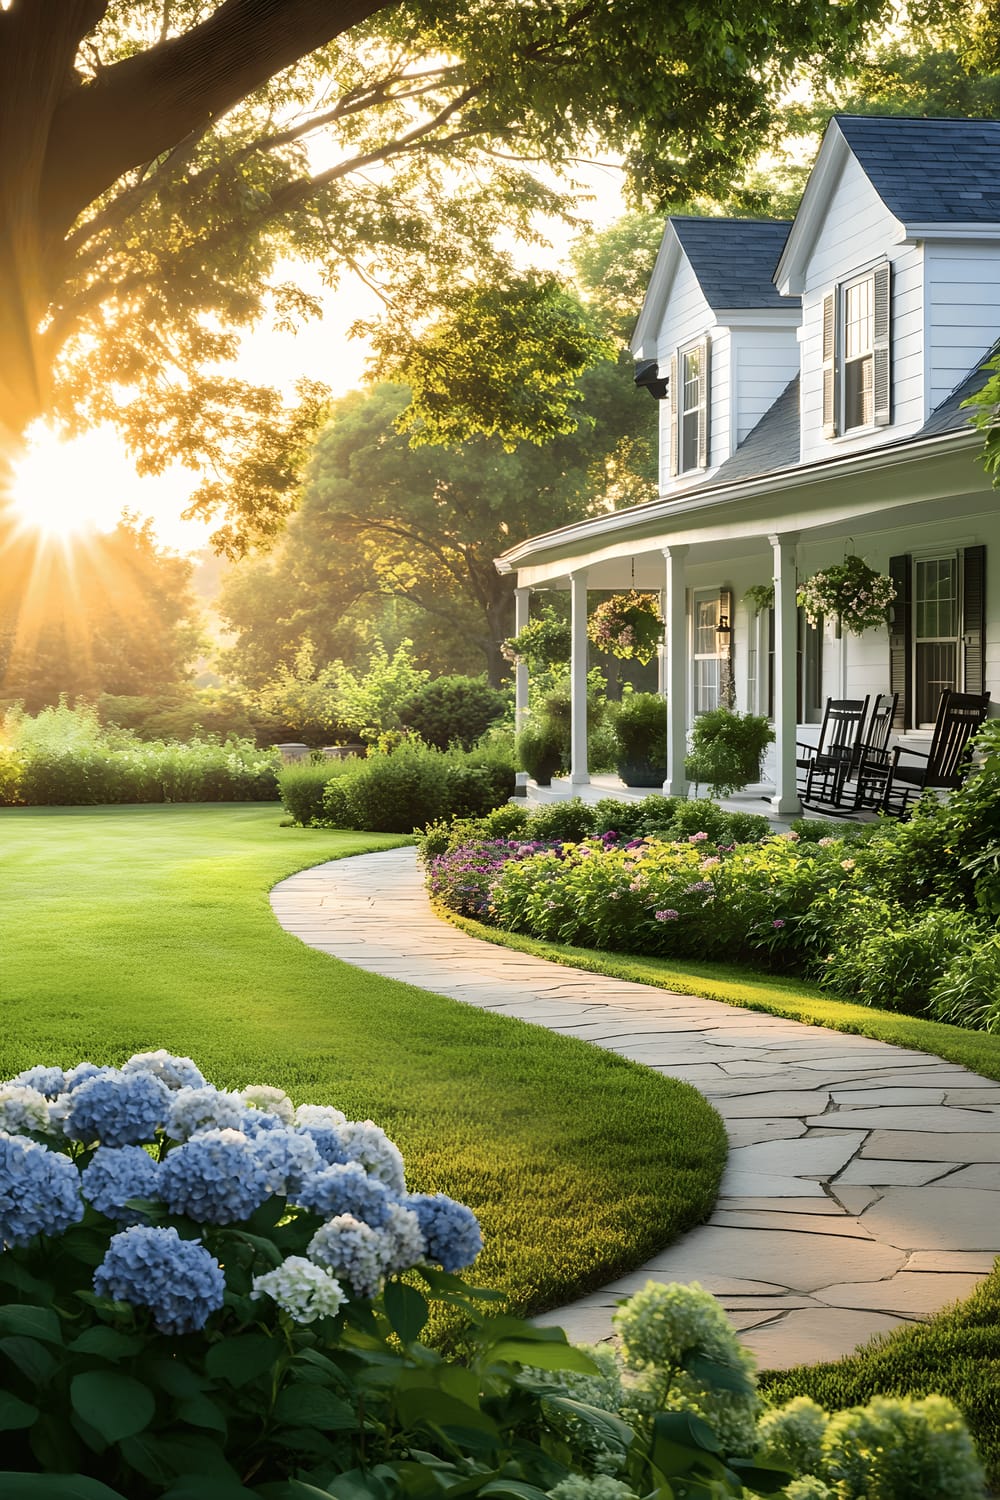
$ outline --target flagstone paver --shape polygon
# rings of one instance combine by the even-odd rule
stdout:
[[[638,1269],[548,1317],[581,1341],[608,1338],[616,1301],[652,1280],[698,1280],[719,1298],[764,1367],[839,1358],[870,1336],[925,1317],[970,1291],[1000,1252],[1000,1084],[924,1053],[561,966],[472,938],[433,916],[412,850],[406,848],[334,861],[297,874],[274,888],[270,900],[278,921],[308,945],[367,970],[585,1040],[693,1085],[721,1112],[732,1148],[719,1199],[709,1220]]]

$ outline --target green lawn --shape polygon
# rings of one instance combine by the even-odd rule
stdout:
[[[232,1087],[259,1080],[285,1087],[296,1101],[328,1102],[383,1125],[404,1151],[412,1187],[447,1191],[472,1205],[482,1218],[487,1247],[478,1269],[482,1280],[508,1288],[518,1311],[541,1310],[600,1286],[706,1216],[714,1202],[726,1150],[722,1122],[694,1090],[585,1044],[363,972],[304,946],[279,928],[268,907],[267,890],[282,877],[321,860],[406,842],[383,836],[281,827],[275,806],[230,804],[59,809],[31,808],[0,810],[1,1077],[35,1062],[121,1061],[135,1050],[160,1047],[191,1055],[214,1082]]]
[[[939,1022],[906,1016],[840,999],[802,979],[771,975],[735,965],[628,955],[557,944],[507,932],[453,914],[440,907],[440,915],[476,937],[577,968],[790,1018],[804,1023],[857,1034],[942,1057],[992,1079],[1000,1080],[1000,1035],[972,1031]]]

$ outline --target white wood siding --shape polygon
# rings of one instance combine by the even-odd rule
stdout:
[[[688,261],[682,252],[667,297],[657,343],[658,366],[662,374],[669,372],[671,359],[679,348],[685,348],[708,335],[712,344],[710,359],[711,386],[709,408],[710,470],[698,469],[674,476],[670,476],[670,433],[675,411],[675,394],[672,390],[660,405],[659,442],[659,484],[661,493],[681,492],[704,479],[722,460],[718,455],[729,456],[717,443],[728,442],[728,353],[719,348],[719,331],[715,325],[715,319]],[[716,407],[724,386],[725,390],[724,406]],[[727,372],[723,379],[722,366]]]
[[[928,413],[945,400],[1000,335],[1000,233],[994,242],[932,241],[925,245],[926,301],[927,305]]]
[[[732,450],[742,442],[798,372],[800,359],[796,328],[787,327],[779,330],[755,329],[735,329],[731,336],[732,385],[736,405],[735,420],[730,422]]]
[[[918,429],[925,416],[923,337],[923,249],[919,245],[899,243],[903,229],[885,207],[854,158],[849,157],[831,199],[805,274],[801,347],[802,399],[801,411],[802,458],[804,462],[882,445]],[[892,262],[892,425],[846,437],[824,438],[822,415],[822,307],[824,295],[843,282],[866,271],[886,258]]]

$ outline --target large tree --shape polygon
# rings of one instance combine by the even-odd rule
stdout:
[[[514,541],[618,504],[634,503],[651,496],[655,440],[652,403],[634,389],[630,370],[607,360],[582,377],[579,430],[539,446],[523,440],[509,449],[497,438],[478,437],[449,449],[411,446],[397,424],[410,399],[406,388],[387,385],[343,399],[316,445],[298,512],[290,521],[277,557],[235,567],[221,599],[220,612],[241,637],[229,660],[247,679],[260,678],[270,649],[286,662],[307,636],[323,656],[345,654],[342,633],[360,611],[369,615],[388,599],[401,601],[409,614],[438,624],[437,645],[462,654],[437,664],[447,670],[468,664],[470,650],[495,684],[506,670],[499,646],[513,631],[513,579],[498,575],[493,559]]]
[[[283,428],[279,401],[225,373],[240,329],[266,312],[291,320],[315,310],[314,301],[278,269],[287,257],[309,257],[334,280],[349,270],[381,288],[402,329],[420,324],[448,288],[488,264],[500,280],[510,265],[496,245],[501,227],[529,239],[556,195],[525,167],[538,159],[559,165],[602,146],[620,154],[634,186],[659,202],[693,190],[720,191],[756,152],[792,74],[839,69],[869,25],[887,13],[887,0],[733,0],[725,7],[629,0],[246,0],[11,0],[0,12],[0,430],[10,444],[37,415],[53,411],[70,425],[115,420],[143,464],[228,462],[261,424]]]

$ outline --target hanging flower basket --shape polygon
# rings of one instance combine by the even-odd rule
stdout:
[[[805,611],[809,622],[815,626],[820,615],[837,618],[838,625],[857,636],[886,624],[888,607],[896,597],[894,585],[889,577],[872,569],[858,556],[850,555],[843,563],[815,573],[798,589],[797,602]]]
[[[599,649],[621,659],[635,659],[642,663],[649,663],[663,639],[664,624],[656,595],[631,590],[627,593],[615,595],[598,605],[589,619],[588,634],[590,641]]]
[[[563,665],[569,662],[571,651],[570,622],[559,617],[551,606],[545,606],[537,618],[531,621],[516,635],[504,641],[501,647],[501,653],[512,665],[524,660],[531,671],[538,671],[543,668]]]

